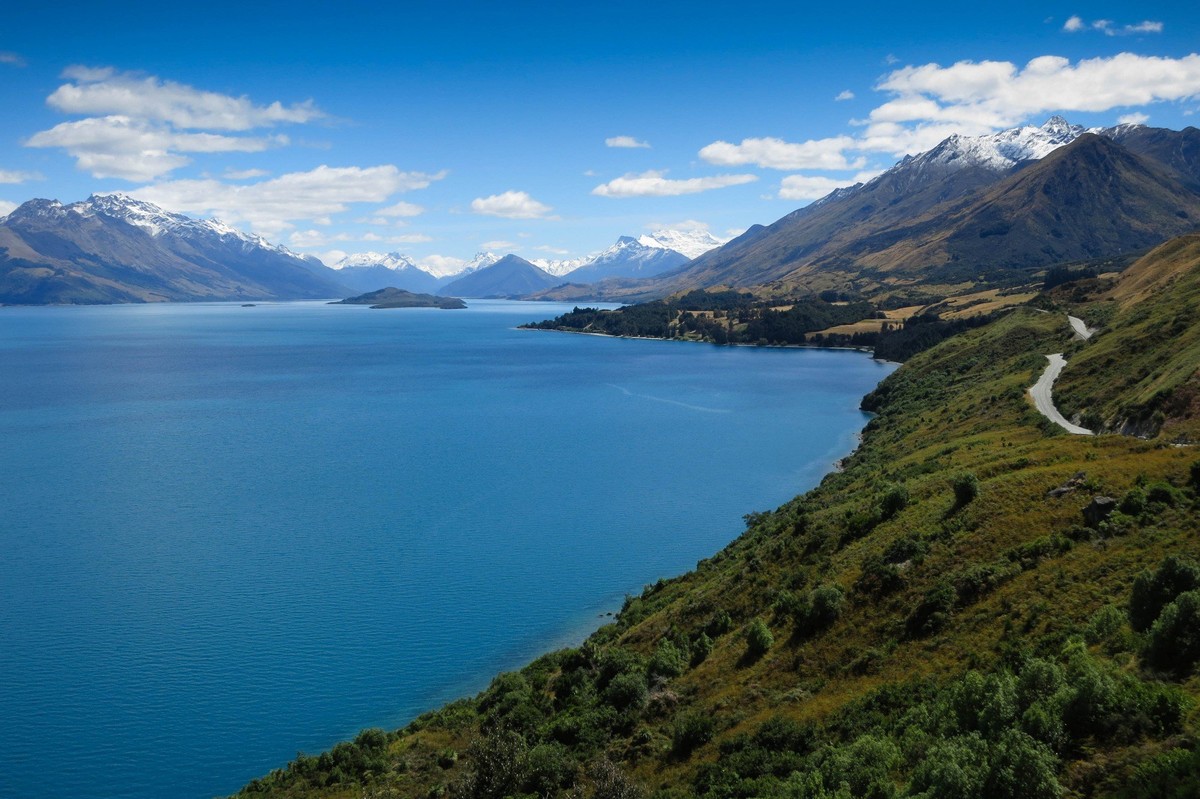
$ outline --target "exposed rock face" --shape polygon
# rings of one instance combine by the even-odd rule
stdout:
[[[1109,516],[1117,508],[1117,499],[1106,496],[1095,496],[1089,504],[1082,511],[1085,522],[1089,527],[1095,528]]]

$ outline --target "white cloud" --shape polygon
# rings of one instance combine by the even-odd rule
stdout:
[[[343,259],[349,254],[346,251],[338,249],[333,249],[322,252],[308,253],[315,256],[327,266],[331,267]]]
[[[29,147],[65,149],[76,161],[77,167],[97,177],[142,181],[153,180],[191,163],[190,153],[258,152],[289,143],[284,135],[257,136],[229,135],[289,123],[306,123],[324,115],[310,101],[286,106],[277,101],[268,105],[256,105],[247,98],[220,94],[153,77],[117,71],[111,67],[95,68],[75,66],[63,71],[69,82],[56,89],[45,102],[62,113],[85,116],[37,133],[24,142]],[[238,180],[264,175],[257,170],[246,170]]]
[[[231,223],[245,222],[262,235],[276,235],[293,227],[296,221],[309,220],[320,223],[333,214],[344,212],[350,203],[382,203],[395,193],[424,188],[443,177],[446,173],[403,172],[393,165],[369,167],[331,167],[323,165],[309,171],[285,174],[270,180],[244,185],[230,184],[211,179],[167,181],[134,189],[130,194],[176,212],[212,215]]]
[[[534,199],[527,192],[510,190],[497,195],[474,199],[471,203],[471,210],[478,214],[514,219],[529,219],[548,218],[552,208]]]
[[[435,254],[423,257],[417,263],[424,270],[438,277],[442,277],[458,273],[466,266],[467,262],[463,259]]]
[[[1063,27],[1064,31],[1072,33],[1082,32],[1089,29],[1101,32],[1108,36],[1132,35],[1148,33],[1161,33],[1165,25],[1160,21],[1145,20],[1135,24],[1118,25],[1111,20],[1105,19],[1098,19],[1089,23],[1077,15],[1069,17]]]
[[[876,87],[895,96],[871,112],[858,148],[863,150],[887,152],[897,155],[928,149],[951,133],[975,135],[1009,127],[1040,113],[1099,112],[1116,108],[1141,106],[1156,102],[1186,100],[1200,96],[1200,54],[1174,58],[1121,53],[1114,56],[1080,60],[1074,63],[1059,56],[1041,56],[1030,61],[1022,68],[1008,61],[959,62],[945,68],[937,63],[904,67],[885,76]]]
[[[44,177],[38,173],[12,170],[6,170],[0,169],[0,184],[18,184],[33,180],[40,180]]]
[[[569,250],[558,248],[548,245],[542,245],[534,248],[535,250],[561,256],[567,255],[571,254]]]
[[[842,91],[835,97],[835,101],[846,101],[851,100],[855,98],[855,94],[851,91],[847,89]]]
[[[650,148],[651,146],[648,142],[639,140],[630,136],[617,136],[605,138],[605,146],[612,148]]]
[[[726,237],[730,240],[739,236],[746,232],[747,228],[728,228],[726,231]]]
[[[0,51],[0,64],[5,64],[18,67],[24,67],[27,65],[25,59],[17,53],[10,51]]]
[[[265,177],[271,173],[265,170],[253,169],[237,170],[227,169],[224,173],[223,178],[233,180],[246,180],[261,177]]]
[[[1144,33],[1161,33],[1164,27],[1162,21],[1153,21],[1147,20],[1134,25],[1125,25],[1123,31],[1129,34]]]
[[[835,170],[861,168],[862,160],[848,161],[844,151],[855,146],[855,140],[849,136],[839,136],[830,138],[794,143],[771,137],[745,139],[738,145],[719,140],[699,150],[700,157],[709,163],[726,166],[754,165],[765,168],[789,170],[798,169],[826,169]]]
[[[165,123],[177,129],[197,129],[243,131],[285,123],[305,123],[324,116],[310,100],[286,106],[277,101],[265,106],[253,104],[246,96],[237,97],[202,90],[183,84],[106,68],[99,69],[77,66],[64,71],[63,76],[72,81],[59,87],[47,99],[47,104],[64,113],[91,116],[117,115]]]
[[[494,240],[481,243],[479,246],[486,250],[503,250],[516,248],[518,245],[512,242],[505,240]]]
[[[1120,124],[1144,124],[1149,121],[1150,117],[1146,114],[1137,112],[1119,116],[1117,122]]]
[[[749,183],[758,179],[756,175],[745,174],[723,175],[686,179],[666,179],[665,172],[652,170],[639,174],[628,174],[594,188],[591,193],[600,196],[619,198],[653,196],[675,196],[702,192],[713,189]]]
[[[691,219],[687,219],[673,223],[667,223],[653,222],[643,226],[645,230],[655,231],[667,229],[688,232],[704,232],[708,231],[710,227],[708,223]]]
[[[413,217],[422,214],[425,210],[422,206],[407,202],[401,201],[385,208],[377,210],[373,213],[383,217]]]
[[[876,171],[858,173],[852,178],[831,178],[823,176],[799,175],[791,175],[782,179],[777,198],[789,200],[806,200],[811,201],[823,197],[836,189],[866,182],[880,173]]]
[[[0,200],[0,217],[6,216],[19,206],[15,203],[4,200]]]
[[[434,241],[429,235],[412,233],[414,234],[404,234],[387,237],[386,240],[390,243],[400,244],[423,243]]]
[[[205,133],[183,133],[173,131],[163,126],[122,116],[107,116],[62,123],[50,129],[35,134],[25,141],[25,146],[36,148],[63,148],[75,159],[79,168],[101,178],[113,177],[136,181],[151,180],[190,163],[191,159],[181,153],[260,152],[270,147],[286,143],[286,137],[244,137]]]

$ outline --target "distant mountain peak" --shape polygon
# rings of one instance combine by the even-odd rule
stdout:
[[[370,251],[348,255],[331,266],[334,269],[383,267],[395,271],[401,271],[420,268],[411,258],[398,252],[380,253]]]
[[[707,229],[696,228],[691,230],[661,229],[640,237],[638,241],[645,246],[673,250],[682,254],[690,260],[724,244],[728,239],[720,239],[712,235]]]

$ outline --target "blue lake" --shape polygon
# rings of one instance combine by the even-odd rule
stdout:
[[[302,752],[318,752],[368,726],[398,727],[423,710],[485,687],[491,676],[555,647],[577,643],[646,583],[687,570],[740,534],[743,514],[776,506],[811,486],[848,450],[866,420],[857,403],[892,367],[853,352],[737,348],[515,330],[517,324],[562,313],[564,306],[475,301],[467,311],[380,310],[315,303],[0,309],[0,797],[208,797],[229,792]]]

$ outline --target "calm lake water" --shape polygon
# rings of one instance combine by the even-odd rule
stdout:
[[[562,313],[563,306],[475,301],[467,311],[379,310],[315,303],[0,309],[0,797],[208,797],[229,792],[302,752],[318,752],[368,726],[398,727],[419,712],[486,686],[491,676],[549,649],[578,642],[643,584],[687,570],[739,534],[744,513],[773,507],[811,486],[847,451],[866,419],[857,403],[892,368],[858,353],[741,348],[518,331],[514,325]]]

